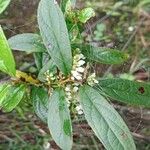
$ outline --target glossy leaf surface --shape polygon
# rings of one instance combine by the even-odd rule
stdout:
[[[8,44],[7,40],[1,27],[0,25],[0,70],[12,76],[14,76],[16,72],[15,65],[14,57],[13,56],[10,48]]]

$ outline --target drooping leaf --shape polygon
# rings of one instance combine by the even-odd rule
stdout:
[[[12,37],[8,40],[10,47],[14,50],[24,51],[28,53],[39,52],[44,52],[46,48],[45,47],[43,43],[42,44],[42,40],[41,37],[37,34],[29,33],[25,33],[23,34],[19,34]]]
[[[99,89],[100,89],[104,92],[110,97],[116,100],[126,103],[134,105],[141,106],[150,107],[150,84],[148,84],[140,82],[132,81],[124,79],[115,78],[113,79],[101,79],[99,82],[99,83],[96,88]]]
[[[90,19],[95,16],[95,13],[93,9],[91,8],[84,8],[84,9],[78,12],[78,16],[77,16],[80,22],[85,23]]]
[[[0,70],[12,76],[14,76],[16,71],[15,67],[15,63],[14,58],[12,54],[11,50],[9,46],[3,31],[0,25]]]
[[[63,90],[61,89],[56,89],[52,95],[49,100],[48,117],[48,126],[51,134],[54,140],[59,147],[64,150],[71,150],[72,144],[72,129],[70,116],[68,106],[67,108],[67,104],[65,100],[65,94]]]
[[[11,0],[0,0],[0,14],[4,11],[9,4]]]
[[[68,75],[70,72],[72,68],[72,54],[71,49],[68,32],[67,29],[63,14],[57,3],[57,1],[51,0],[41,0],[38,10],[38,22],[41,34],[45,45],[52,59],[60,70],[66,75]]]
[[[40,71],[38,75],[38,79],[43,82],[47,81],[46,80],[46,76],[45,75],[46,71],[50,71],[48,72],[55,74],[57,72],[57,68],[53,60],[51,58],[43,67]]]
[[[120,64],[126,61],[128,58],[129,57],[128,54],[125,53],[115,49],[112,49],[100,47],[95,47],[87,45],[88,46],[83,47],[85,46],[82,46],[81,49],[83,53],[88,59],[93,61],[96,62],[104,64]]]
[[[98,138],[100,138],[99,139],[107,150],[125,150],[129,149],[136,150],[135,145],[131,135],[127,127],[122,119],[112,106],[108,103],[104,97],[99,94],[96,90],[88,86],[84,86],[80,88],[79,96],[80,94],[80,100],[85,116],[86,119]]]
[[[0,108],[1,106],[4,112],[9,112],[13,110],[19,103],[22,99],[25,93],[26,87],[25,85],[18,85],[16,86],[10,86],[8,90],[7,91],[5,98],[0,106]]]
[[[32,87],[31,96],[31,97],[33,104],[34,110],[37,115],[42,121],[46,123],[47,122],[48,110],[48,91],[42,87],[34,87],[36,86]]]

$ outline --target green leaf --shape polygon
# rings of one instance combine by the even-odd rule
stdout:
[[[122,119],[112,106],[108,103],[104,97],[99,94],[96,90],[88,86],[84,86],[80,88],[80,93],[79,91],[80,96],[80,100],[85,116],[86,119],[98,138],[100,138],[99,139],[107,150],[126,150],[130,149],[135,150],[135,145],[129,130],[128,129],[126,125]]]
[[[46,123],[47,122],[48,108],[48,93],[46,89],[42,87],[34,87],[36,86],[32,87],[31,96],[31,97],[33,104],[34,110],[37,115],[42,121]]]
[[[66,9],[67,3],[71,1],[69,0],[61,0],[60,5],[62,12],[65,13]]]
[[[10,48],[8,44],[7,40],[1,27],[0,25],[0,70],[12,76],[14,76],[16,72],[15,66],[15,62]]]
[[[70,116],[68,106],[67,108],[67,103],[65,99],[65,94],[63,90],[61,89],[56,89],[53,93],[51,97],[50,98],[49,102],[48,115],[48,126],[52,136],[56,143],[61,149],[66,150],[71,150],[72,144],[72,129]]]
[[[72,10],[70,9],[75,7],[76,0],[61,0],[60,5],[62,12],[65,13],[69,11],[70,11]]]
[[[99,63],[106,64],[121,64],[127,60],[129,56],[127,55],[129,54],[127,54],[115,49],[104,48],[100,47],[95,47],[88,45],[87,46],[83,47],[85,46],[81,47],[81,49],[83,53],[88,59]]]
[[[38,75],[38,79],[43,82],[47,81],[46,80],[46,76],[45,75],[46,71],[50,70],[49,71],[49,72],[55,74],[57,72],[57,68],[53,60],[50,59],[43,67],[40,71]]]
[[[4,11],[9,4],[11,0],[0,0],[0,14]]]
[[[45,47],[43,43],[42,44],[42,40],[41,37],[37,34],[29,33],[25,33],[23,34],[19,34],[12,37],[8,40],[10,47],[14,50],[24,51],[28,53],[39,52],[44,52],[46,48]]]
[[[8,83],[3,83],[5,84],[0,84],[0,107],[2,105],[3,101],[6,97],[6,95],[10,86]]]
[[[80,32],[78,27],[77,24],[74,24],[71,28],[69,32],[69,34],[71,42],[74,42],[77,38],[79,34],[79,32]]]
[[[50,57],[48,53],[46,51],[45,53],[41,53],[43,54],[42,59],[42,66],[46,65],[51,58]]]
[[[42,66],[43,54],[44,53],[35,53],[33,54],[35,62],[35,63],[37,67],[38,70],[41,70]]]
[[[116,100],[126,103],[135,105],[140,106],[150,107],[150,84],[143,83],[141,82],[132,81],[124,79],[115,78],[113,79],[102,79],[100,80],[98,86],[97,84],[97,88],[102,90],[104,92],[110,97]]]
[[[19,85],[15,86],[10,86],[8,90],[7,91],[5,98],[0,106],[0,108],[1,106],[4,112],[9,112],[13,110],[20,102],[22,99],[24,95],[26,90],[26,86],[24,85]]]
[[[48,63],[50,59],[50,58],[49,54],[46,52],[42,52],[44,53],[38,52],[40,53],[33,53],[34,59],[35,59],[35,63],[37,67],[39,72],[44,68],[45,65],[45,67],[48,66]],[[48,70],[47,68],[46,72]]]
[[[95,17],[95,13],[93,9],[91,8],[84,8],[84,9],[78,12],[78,16],[77,16],[80,22],[85,23],[90,19],[93,17]]]
[[[67,29],[63,14],[56,1],[52,0],[41,0],[38,10],[38,21],[41,34],[45,45],[51,57],[59,69],[66,75],[68,75],[70,72],[72,68],[72,54],[71,49],[68,32]]]

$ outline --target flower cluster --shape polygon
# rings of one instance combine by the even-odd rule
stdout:
[[[76,83],[72,84],[71,86],[71,84],[67,84],[65,89],[66,95],[66,99],[68,107],[70,107],[70,106],[72,103],[75,107],[75,111],[80,115],[84,114],[83,113],[83,111],[81,105],[80,105],[78,100],[77,93],[79,89],[80,84]]]
[[[72,74],[71,78],[72,80],[76,80],[81,81],[83,78],[83,74],[85,70],[85,62],[86,64],[84,55],[79,52],[79,54],[76,54],[73,58],[73,68],[71,72],[71,76]]]
[[[86,59],[84,55],[81,53],[79,49],[76,49],[76,53],[73,58],[73,65],[70,77],[68,78],[67,76],[67,78],[62,74],[60,72],[58,76],[57,76],[50,72],[49,70],[45,72],[46,80],[49,85],[58,84],[58,86],[62,84],[62,82],[65,87],[65,91],[66,95],[67,106],[76,113],[80,115],[84,114],[83,113],[83,110],[79,102],[78,94],[79,88],[82,84],[82,83],[86,78],[87,83],[91,86],[95,86],[93,85],[98,83],[98,81],[96,79],[96,75],[95,73],[88,75],[86,72],[86,71],[88,67],[88,63],[86,63],[85,59]],[[52,88],[53,90],[53,87]]]
[[[48,83],[49,84],[51,84],[51,81],[57,80],[56,79],[55,75],[48,70],[45,72],[46,80]]]
[[[73,84],[67,84],[65,89],[66,93],[66,98],[68,105],[69,108],[72,102],[73,103],[75,107],[75,111],[80,115],[84,114],[83,113],[83,111],[81,105],[80,105],[78,100],[77,93],[79,89],[80,83],[79,85],[79,81],[82,81],[84,76],[84,73],[86,65],[85,59],[86,59],[84,55],[81,53],[79,49],[77,49],[78,53],[73,57],[73,67],[71,73],[71,80],[75,81],[74,82]]]
[[[99,83],[97,79],[96,81],[96,74],[95,73],[91,74],[89,77],[88,75],[87,82],[90,86],[94,86],[94,85]]]
[[[73,84],[67,84],[65,89],[66,93],[66,100],[69,108],[72,103],[73,103],[75,107],[75,112],[76,110],[77,114],[81,115],[83,114],[83,110],[78,100],[77,92],[78,92],[80,84],[78,83],[81,81],[83,81],[84,77],[85,70],[87,66],[86,62],[85,61],[86,58],[85,57],[78,49],[78,53],[73,57],[73,68],[71,72],[71,80],[75,81],[74,82]],[[93,85],[98,83],[98,81],[96,79],[96,74],[94,73],[90,75],[87,78],[87,83],[91,86],[95,86]]]

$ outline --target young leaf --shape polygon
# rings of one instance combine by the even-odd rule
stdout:
[[[80,96],[80,100],[85,116],[86,120],[87,118],[88,123],[91,127],[99,139],[107,150],[125,150],[129,149],[136,150],[135,145],[131,135],[127,127],[122,119],[112,106],[108,103],[104,97],[99,94],[96,90],[88,86],[84,86],[80,88],[80,93],[79,91]]]
[[[43,43],[42,44],[42,40],[41,37],[37,34],[29,33],[25,33],[23,34],[19,34],[12,37],[8,40],[9,44],[11,48],[11,49],[15,50],[24,51],[28,53],[39,52],[44,52],[46,48],[45,47]]]
[[[83,47],[85,46],[81,47],[82,49],[83,54],[90,60],[100,63],[105,64],[120,64],[126,61],[128,58],[129,57],[128,54],[122,52],[115,49],[104,48],[100,47],[95,47],[88,45],[87,46]]]
[[[102,79],[100,80],[98,86],[97,84],[97,88],[102,90],[104,92],[110,97],[116,100],[130,104],[137,105],[137,106],[141,106],[150,107],[150,84],[148,84],[140,82],[132,81],[124,79],[115,78],[113,79]]]
[[[38,79],[43,82],[47,81],[46,80],[46,76],[45,75],[46,71],[48,71],[52,73],[56,73],[57,72],[57,68],[53,60],[50,59],[43,67],[40,71],[38,75]]]
[[[9,4],[11,0],[0,0],[0,14],[4,11]]]
[[[41,34],[45,45],[52,59],[60,70],[66,75],[68,75],[70,72],[72,68],[72,54],[71,49],[68,32],[67,29],[63,14],[57,3],[57,1],[51,0],[41,0],[38,10],[38,21]]]
[[[34,110],[37,115],[42,121],[46,123],[47,122],[48,108],[48,94],[47,90],[41,87],[34,87],[36,86],[32,87],[31,96],[31,97],[33,104]]]
[[[7,41],[2,29],[0,25],[0,70],[12,76],[14,76],[16,71],[15,66],[15,62],[10,48]]]
[[[70,11],[72,10],[70,9],[75,7],[76,0],[61,0],[60,5],[61,9],[63,13]]]
[[[50,98],[49,102],[48,115],[48,126],[52,136],[55,141],[61,149],[66,150],[71,150],[72,144],[72,129],[70,116],[68,106],[67,108],[67,104],[65,100],[65,94],[63,90],[61,89],[56,89]]]
[[[13,110],[19,103],[22,99],[25,93],[26,87],[25,85],[20,85],[16,86],[10,86],[8,90],[7,91],[5,98],[0,106],[1,107],[2,107],[5,112],[9,112]]]
[[[80,22],[85,23],[90,19],[95,16],[95,13],[93,9],[91,8],[86,8],[78,12],[78,18]]]

